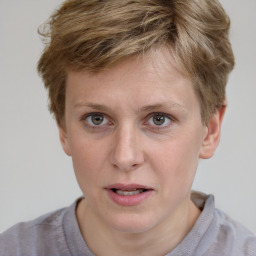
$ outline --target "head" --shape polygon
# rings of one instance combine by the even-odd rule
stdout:
[[[55,116],[59,126],[61,142],[66,153],[71,156],[78,182],[93,212],[105,223],[118,230],[130,232],[142,232],[154,227],[168,217],[179,216],[181,212],[188,210],[189,195],[199,158],[209,158],[219,142],[220,125],[225,107],[225,88],[228,75],[235,64],[228,36],[229,19],[217,0],[190,0],[186,1],[144,0],[130,1],[68,0],[52,16],[44,34],[49,39],[38,65],[38,69],[49,91],[50,107]],[[140,194],[129,200],[119,195],[123,191]]]
[[[46,46],[38,64],[38,70],[43,79],[45,86],[49,91],[50,109],[54,115],[59,125],[63,125],[65,109],[65,94],[67,70],[74,70],[79,71],[84,70],[94,73],[101,72],[121,60],[134,55],[149,55],[153,58],[158,58],[153,53],[162,48],[167,49],[173,58],[178,69],[193,82],[194,89],[200,103],[202,120],[206,124],[214,112],[225,104],[225,89],[228,76],[234,65],[234,58],[228,36],[230,24],[229,19],[218,0],[169,0],[108,1],[90,0],[86,1],[78,0],[69,0],[64,2],[60,9],[53,14],[47,24],[41,28],[40,33],[45,38]]]

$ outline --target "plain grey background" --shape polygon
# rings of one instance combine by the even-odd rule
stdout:
[[[81,193],[76,182],[70,158],[65,155],[60,145],[55,122],[47,109],[47,96],[42,83],[36,72],[36,64],[42,50],[43,46],[37,33],[38,26],[44,22],[55,8],[63,1],[60,0],[0,0],[0,84],[1,88],[0,101],[0,233],[4,230],[17,222],[29,220],[45,213],[71,204]],[[256,155],[256,103],[255,99],[256,93],[256,22],[255,18],[256,6],[256,0],[220,0],[232,20],[231,39],[236,59],[236,67],[230,77],[227,90],[228,107],[223,125],[221,142],[213,159],[200,161],[198,171],[193,188],[207,193],[211,193],[215,195],[217,207],[223,210],[250,229],[256,233],[256,187],[255,183],[256,179],[255,163]]]

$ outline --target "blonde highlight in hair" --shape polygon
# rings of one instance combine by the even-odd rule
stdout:
[[[50,109],[54,114],[57,121],[60,125],[65,113],[65,89],[66,73],[68,69],[85,70],[92,72],[99,72],[109,67],[124,58],[134,55],[141,55],[156,49],[167,48],[175,59],[178,68],[193,81],[196,93],[200,102],[203,123],[207,123],[210,117],[225,102],[225,89],[228,76],[234,65],[234,58],[229,39],[230,20],[218,0],[91,0],[67,0],[50,18],[48,22],[39,30],[47,45],[38,63],[38,70],[43,79],[46,88],[49,89]]]

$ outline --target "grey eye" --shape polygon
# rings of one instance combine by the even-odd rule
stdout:
[[[149,123],[154,126],[164,126],[168,125],[171,121],[171,119],[167,116],[164,114],[155,114],[149,119]]]
[[[99,126],[103,125],[107,123],[107,120],[103,114],[92,114],[86,118],[87,121],[90,125],[95,126]]]
[[[156,115],[153,117],[153,121],[155,125],[162,125],[165,121],[165,117],[160,115]]]

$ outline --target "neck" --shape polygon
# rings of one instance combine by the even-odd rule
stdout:
[[[90,208],[85,199],[79,203],[77,210],[77,217],[81,232],[90,250],[96,255],[114,255],[112,256],[123,255],[127,256],[134,255],[163,255],[173,250],[184,238],[192,228],[200,214],[200,210],[189,200],[189,202],[185,202],[177,211],[163,221],[157,226],[152,229],[145,232],[137,233],[128,233],[115,230],[105,224]]]

